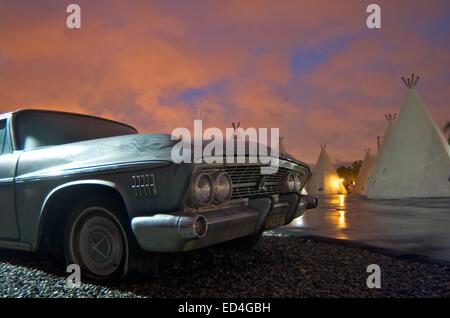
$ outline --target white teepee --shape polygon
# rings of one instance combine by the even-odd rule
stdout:
[[[387,121],[387,127],[385,135],[382,142],[384,142],[390,135],[392,129],[395,123],[396,117],[397,119],[397,114],[395,113],[393,114],[389,113],[384,115]]]
[[[354,188],[353,189],[353,193],[357,194],[361,194],[364,190],[369,176],[369,174],[373,165],[374,159],[370,152],[370,149],[366,149],[366,153],[359,171]]]
[[[279,139],[279,143],[278,145],[279,149],[279,153],[285,155],[286,157],[286,155],[291,157],[294,158],[287,150],[285,146],[284,145],[284,141],[285,137],[284,136],[280,136]],[[308,195],[308,193],[305,187],[301,190],[301,195]]]
[[[419,197],[450,197],[450,148],[443,135],[415,90],[418,79],[413,76],[407,80],[403,79],[408,89],[406,97],[397,120],[383,143],[374,166],[371,179],[366,186],[366,193],[368,198],[381,199]]]
[[[278,145],[279,149],[279,153],[282,154],[289,154],[286,149],[284,145],[284,136],[280,136],[279,139],[279,143]]]
[[[325,149],[327,145],[321,145],[322,149],[317,162],[313,171],[312,177],[309,181],[306,188],[308,193],[313,195],[322,194],[345,194],[347,193],[345,188],[340,181],[340,179],[332,162]]]
[[[233,135],[232,133],[231,139],[240,140],[244,139],[243,138],[242,134],[240,133],[241,129],[239,129],[240,127],[240,122],[237,123],[237,126],[233,121],[232,125],[234,130],[233,131]]]
[[[377,174],[375,171],[376,171],[376,167],[380,167],[378,162],[384,158],[387,152],[383,151],[383,146],[385,142],[389,139],[392,128],[394,127],[397,114],[391,114],[389,113],[384,115],[387,121],[387,126],[386,131],[383,137],[380,147],[371,167],[368,172],[367,182],[366,180],[365,186],[362,192],[363,195],[367,195],[367,185],[373,183]]]

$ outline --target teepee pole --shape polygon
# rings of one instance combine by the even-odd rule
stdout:
[[[414,88],[416,86],[420,77],[418,76],[417,76],[415,81],[414,84]]]
[[[405,78],[402,76],[401,78],[403,81],[406,87],[407,86],[408,88],[408,84]]]

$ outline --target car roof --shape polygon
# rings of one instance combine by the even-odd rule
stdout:
[[[0,119],[2,119],[7,118],[11,116],[11,112],[6,112],[8,113],[0,113]]]
[[[51,110],[39,109],[20,109],[15,111],[6,113],[0,114],[0,119],[8,117],[12,115],[14,116],[23,113],[28,113],[35,112],[37,113],[42,112],[59,114],[77,116],[92,118],[110,122],[126,126],[138,132],[138,130],[134,127],[130,125],[125,123],[96,116],[78,113],[62,111]]]

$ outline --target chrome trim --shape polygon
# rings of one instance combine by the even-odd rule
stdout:
[[[209,205],[213,202],[215,189],[214,188],[214,182],[210,174],[202,171],[194,174],[188,191],[187,201],[186,201],[189,206],[193,208],[196,208]],[[204,177],[205,177],[210,180],[209,181],[211,186],[211,194],[207,202],[203,202],[199,200],[196,191],[199,180]]]
[[[201,163],[197,164],[194,171],[199,171],[207,173],[213,170],[222,170],[228,173],[232,179],[233,191],[231,199],[242,198],[247,197],[251,198],[265,196],[272,196],[282,193],[281,185],[282,179],[288,173],[298,173],[302,181],[301,189],[306,184],[311,174],[311,172],[308,166],[282,159],[278,159],[278,171],[274,174],[261,174],[260,168],[264,166],[270,166],[259,163]],[[248,157],[246,161],[258,160],[253,157]]]
[[[204,238],[208,232],[208,224],[209,222],[205,216],[192,214],[176,214],[158,214],[146,217],[136,217],[131,220],[131,226],[139,245],[146,250],[155,251],[175,251],[187,241],[195,240]],[[205,232],[200,235],[196,232],[195,225],[199,220],[206,225]]]
[[[231,197],[233,193],[233,183],[230,176],[224,171],[220,171],[213,173],[211,176],[213,181],[214,191],[214,197],[213,202],[216,204],[222,204],[230,200]],[[221,177],[222,177],[225,176],[229,184],[230,190],[230,192],[228,196],[222,200],[218,200],[217,198],[217,194],[218,190],[216,188],[217,184],[219,181]]]
[[[295,189],[295,177],[294,173],[293,173],[289,171],[289,172],[286,173],[281,180],[280,187],[280,193],[284,193],[282,194],[296,192]],[[289,180],[290,176],[294,182],[292,189],[289,188]]]
[[[206,236],[208,229],[208,222],[204,215],[193,215],[191,216],[184,216],[179,218],[178,225],[178,230],[181,236],[185,240],[192,240],[202,238]],[[196,226],[197,222],[201,222],[204,227],[204,232],[199,234],[196,230]]]
[[[153,216],[143,217],[136,217],[132,219],[131,224],[133,232],[141,248],[146,251],[153,252],[171,252],[191,250],[211,245],[236,238],[252,234],[256,229],[259,219],[265,219],[265,215],[255,207],[247,206],[243,207],[208,212],[200,217],[204,217],[208,228],[204,236],[195,238],[185,236],[185,231],[191,231],[194,220],[199,215],[191,214],[182,214],[176,213],[170,214],[158,214]],[[178,227],[186,224],[188,225],[182,230]]]
[[[260,165],[271,166],[266,163],[264,164],[258,161],[260,159],[257,157],[246,157],[238,156],[234,158],[234,162],[230,163],[227,162],[225,157],[222,163],[207,163],[202,161],[211,160],[215,158],[203,158],[203,160],[199,159],[196,163],[197,167],[207,166],[208,167],[215,167],[218,169],[224,166],[237,165]],[[302,171],[298,168],[305,168],[310,170],[308,166],[305,164],[296,163],[287,159],[281,158],[275,158],[266,156],[262,156],[261,159],[267,160],[270,158],[274,160],[278,160],[278,166],[293,170]]]
[[[301,192],[302,187],[303,183],[301,176],[297,173],[294,173],[294,191],[297,192]]]
[[[156,196],[156,189],[155,178],[153,174],[146,174],[144,175],[135,175],[131,176],[132,180],[131,188],[134,193],[136,198],[148,198],[154,196]]]
[[[307,209],[314,209],[318,207],[319,201],[318,196],[310,195],[304,195],[306,196],[302,196],[302,203],[303,201]]]
[[[0,179],[0,184],[9,184],[14,182],[14,178],[4,178]]]
[[[186,205],[184,209],[185,212],[200,213],[225,209],[233,207],[238,207],[247,206],[250,199],[246,198],[240,198],[238,199],[230,200],[224,203],[217,205],[214,204],[202,207],[194,208],[190,207]]]
[[[31,251],[32,249],[31,245],[25,242],[11,241],[4,240],[0,240],[0,248],[18,250],[27,251]]]

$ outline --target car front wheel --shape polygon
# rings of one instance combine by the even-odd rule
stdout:
[[[67,263],[79,265],[83,275],[93,279],[101,280],[119,277],[125,274],[129,255],[129,246],[126,232],[117,212],[114,208],[100,202],[90,201],[86,201],[77,208],[76,207],[68,220],[65,233],[65,251]]]

